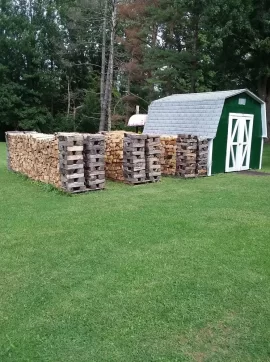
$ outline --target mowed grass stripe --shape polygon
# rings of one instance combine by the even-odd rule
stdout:
[[[162,183],[132,187],[118,183],[108,182],[106,191],[68,197],[43,186],[6,171],[4,144],[0,144],[0,223],[1,227],[0,282],[0,361],[79,361],[121,361],[269,361],[270,275],[269,241],[270,237],[269,178],[229,174],[194,180],[182,180],[164,177]],[[270,146],[265,149],[264,169],[270,169]]]

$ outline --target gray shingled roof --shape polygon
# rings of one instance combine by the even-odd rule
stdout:
[[[247,89],[241,89],[239,90],[235,90],[216,92],[181,94],[172,95],[152,102],[149,108],[148,117],[146,124],[144,128],[144,133],[164,135],[191,134],[211,139],[215,137],[225,101],[228,98],[245,92],[262,104],[265,103]]]

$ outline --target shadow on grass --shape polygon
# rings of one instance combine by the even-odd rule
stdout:
[[[26,175],[12,171],[9,171],[16,175],[16,177],[22,181],[27,182],[38,187],[39,188],[43,191],[45,192],[52,193],[59,195],[70,197],[72,196],[71,194],[59,189],[56,187],[50,184],[45,183],[40,181],[33,180]]]

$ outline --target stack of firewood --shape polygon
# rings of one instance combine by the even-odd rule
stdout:
[[[33,180],[49,183],[59,188],[61,184],[59,166],[58,139],[53,135],[49,135],[32,132],[7,132],[6,135],[8,151],[8,165],[9,169],[26,175]]]
[[[161,169],[160,158],[161,154],[160,137],[155,135],[147,135],[145,148],[146,170],[146,179],[152,182],[156,182],[160,181],[161,177]]]
[[[10,131],[5,133],[6,149],[6,154],[7,166],[8,170],[12,171],[11,162],[12,158],[12,154],[14,150],[14,146],[13,148],[12,146],[10,150],[9,143],[9,139],[12,145],[12,141],[11,136],[12,136],[20,134],[25,134],[25,132],[14,131]],[[16,145],[18,145],[17,142]]]
[[[84,172],[83,151],[83,136],[79,134],[73,134],[61,133],[58,134],[59,144],[59,156],[61,177],[62,185],[62,189],[70,193],[78,193],[86,191],[85,182]]]
[[[125,181],[131,184],[138,184],[146,182],[146,174],[145,151],[145,145],[146,135],[132,134],[125,133],[124,142],[124,173]]]
[[[105,139],[103,135],[95,134],[97,135],[88,135],[84,135],[84,166],[85,184],[88,190],[99,190],[104,189],[105,185]]]
[[[116,131],[114,132],[109,132],[105,133],[105,170],[106,178],[109,178],[113,180],[124,181],[123,168],[123,143],[125,131]]]
[[[178,135],[177,140],[177,144],[176,167],[176,175],[185,178],[191,178],[196,177],[197,152],[197,137],[190,135]]]
[[[175,175],[176,171],[176,136],[162,136],[160,137],[161,145],[161,170],[162,174],[167,175]]]
[[[196,172],[198,176],[207,176],[208,150],[208,139],[204,138],[198,138],[197,155],[197,167]]]

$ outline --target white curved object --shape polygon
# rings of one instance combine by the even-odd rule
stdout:
[[[147,114],[138,114],[134,115],[129,119],[128,126],[144,126],[147,120],[148,116]]]

